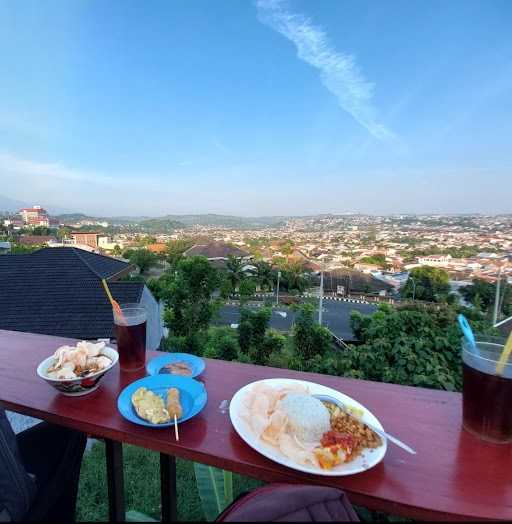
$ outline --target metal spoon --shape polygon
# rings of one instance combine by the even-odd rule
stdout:
[[[381,437],[386,439],[398,446],[406,451],[411,454],[416,454],[416,451],[395,437],[380,429],[373,425],[366,422],[360,421]],[[343,411],[358,420],[350,411],[343,402],[337,399],[327,395],[313,395],[313,397],[325,402],[329,402],[336,405]]]

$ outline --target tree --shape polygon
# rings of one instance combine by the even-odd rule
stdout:
[[[304,266],[304,263],[300,261],[286,263],[282,270],[282,275],[281,280],[283,287],[289,291],[295,290],[300,293],[305,291],[309,283],[309,276]]]
[[[220,291],[220,296],[225,300],[229,298],[233,291],[232,285],[229,279],[230,278],[224,277],[226,278],[222,278],[219,291]]]
[[[35,246],[33,245],[29,246],[12,244],[11,247],[10,254],[29,254],[40,249],[40,246]]]
[[[32,234],[36,236],[47,236],[51,234],[51,232],[50,228],[43,226],[37,226],[32,229]]]
[[[460,354],[461,334],[456,321],[457,308],[446,305],[428,309],[412,305],[399,308],[394,308],[388,305],[381,305],[377,312],[369,316],[362,315],[358,312],[353,312],[351,321],[354,332],[362,344],[353,350],[341,353],[337,365],[337,374],[364,379],[449,390],[460,390],[462,382],[462,362]],[[483,331],[487,329],[479,313],[464,311],[464,313],[478,320],[471,321],[474,331]]]
[[[361,258],[359,262],[365,264],[373,264],[381,266],[386,266],[387,264],[385,255],[381,254],[377,254],[377,255],[368,256]]]
[[[226,268],[229,279],[232,285],[233,290],[237,290],[240,283],[244,277],[244,273],[243,268],[245,264],[242,258],[229,255],[226,264]]]
[[[122,252],[122,251],[119,245],[117,244],[116,244],[113,249],[112,252],[113,255],[116,256],[121,256]]]
[[[401,292],[401,296],[405,298],[413,297],[416,299],[431,302],[445,302],[450,291],[449,280],[449,276],[447,272],[438,268],[427,266],[422,266],[411,270],[407,281]]]
[[[253,311],[247,308],[241,308],[240,313],[240,321],[238,330],[239,336],[239,344],[242,354],[248,356],[253,363],[262,364],[266,363],[267,352],[272,344],[272,342],[266,339],[266,332],[271,316],[271,308],[264,307],[256,311]]]
[[[69,227],[63,226],[64,227],[60,227],[57,231],[57,238],[62,241],[63,239],[68,238],[71,232],[71,230]]]
[[[167,242],[166,250],[164,254],[164,258],[169,264],[173,269],[177,264],[183,257],[183,253],[192,246],[192,242],[189,240],[180,239],[176,240]]]
[[[304,361],[308,361],[312,359],[317,355],[322,356],[329,351],[332,345],[330,332],[324,327],[317,324],[314,318],[315,307],[310,304],[306,304],[299,307],[292,334],[293,338],[294,348],[298,357]]]
[[[145,247],[151,244],[153,244],[157,242],[157,241],[156,237],[150,235],[147,235],[140,237],[137,242],[138,247]]]
[[[251,278],[245,277],[240,283],[239,287],[240,303],[242,304],[247,302],[254,294],[256,290],[256,285],[255,281]]]
[[[146,249],[130,249],[123,252],[123,257],[128,259],[131,263],[139,267],[140,273],[142,274],[144,273],[153,266],[157,264],[158,258],[155,254],[151,252]]]
[[[264,261],[260,261],[255,263],[255,269],[253,273],[259,285],[262,290],[272,291],[274,287],[274,283],[276,282],[276,277],[275,272],[270,264]]]
[[[473,280],[472,285],[461,287],[460,292],[465,300],[484,311],[492,311],[494,307],[496,292],[496,284],[477,278]],[[502,280],[501,285],[499,301],[500,307],[500,311],[507,316],[512,314],[512,286]]]
[[[183,343],[193,352],[200,352],[199,342],[201,333],[208,329],[209,323],[218,306],[212,299],[212,295],[219,282],[218,271],[212,267],[205,257],[196,256],[182,259],[178,263],[175,270],[167,272],[154,283],[150,284],[152,290],[156,288],[158,298],[164,301],[166,308],[164,319],[166,325],[174,337],[183,337]]]
[[[216,358],[229,361],[238,359],[239,350],[239,346],[236,334],[236,331],[231,328],[223,326],[224,327],[210,327],[208,331],[208,340],[204,354],[205,357],[212,358]]]

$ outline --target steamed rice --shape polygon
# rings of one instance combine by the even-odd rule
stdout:
[[[289,426],[292,432],[300,441],[310,443],[319,442],[323,434],[331,429],[329,412],[321,401],[309,395],[292,393],[287,395],[280,403],[279,408],[287,417]]]

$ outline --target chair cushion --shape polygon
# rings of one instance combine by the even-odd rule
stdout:
[[[217,522],[355,522],[359,520],[346,495],[343,491],[333,488],[309,485],[271,484],[244,495],[240,497],[232,504],[218,517]]]

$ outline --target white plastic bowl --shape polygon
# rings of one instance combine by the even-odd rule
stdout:
[[[104,369],[98,371],[86,377],[80,377],[72,379],[55,379],[47,376],[47,370],[55,362],[55,357],[51,356],[42,361],[37,368],[37,375],[63,394],[69,396],[81,396],[90,393],[98,388],[101,378],[118,363],[118,352],[110,347],[106,346],[102,349],[101,354],[111,359],[112,361],[111,365]]]

